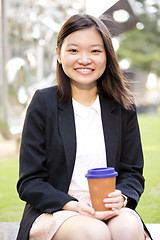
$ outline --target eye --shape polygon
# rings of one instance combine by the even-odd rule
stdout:
[[[69,52],[73,53],[77,53],[78,51],[75,49],[70,49]]]
[[[100,53],[101,51],[97,49],[95,49],[91,51],[93,52],[91,53]]]

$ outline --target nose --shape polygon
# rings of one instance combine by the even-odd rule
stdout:
[[[81,55],[78,60],[78,63],[82,65],[87,65],[91,63],[91,59],[89,58],[88,54],[84,54],[86,53],[82,54]]]

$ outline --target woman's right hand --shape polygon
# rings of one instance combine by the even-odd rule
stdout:
[[[100,220],[107,220],[111,218],[119,215],[119,211],[115,210],[109,211],[98,212],[98,211],[96,212],[91,206],[88,202],[88,204],[84,202],[70,201],[66,203],[63,208],[65,210],[75,211],[83,215],[85,215],[93,217]]]
[[[81,214],[86,215],[94,216],[95,212],[95,210],[91,207],[89,203],[84,202],[70,201],[68,202],[63,206],[63,210],[66,210],[75,211]]]

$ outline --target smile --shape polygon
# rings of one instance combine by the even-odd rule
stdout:
[[[82,68],[79,68],[75,69],[76,71],[81,73],[86,74],[94,71],[94,69]]]

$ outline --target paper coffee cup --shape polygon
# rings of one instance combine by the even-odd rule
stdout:
[[[110,208],[106,208],[103,201],[106,197],[107,199],[108,194],[115,191],[116,177],[119,174],[113,169],[115,168],[108,167],[106,168],[99,168],[89,169],[87,174],[84,176],[87,178],[89,187],[90,196],[92,204],[92,206],[95,210],[96,211],[107,211],[111,210]]]

